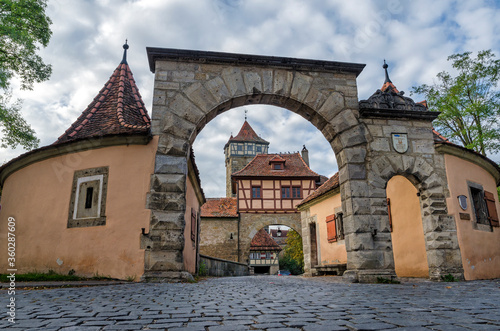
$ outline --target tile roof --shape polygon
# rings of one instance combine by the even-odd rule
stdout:
[[[246,119],[240,130],[238,134],[234,137],[232,135],[226,144],[226,146],[231,142],[256,142],[260,143],[269,144],[270,143],[258,136],[248,122],[247,123]]]
[[[319,180],[319,175],[310,169],[304,161],[299,153],[293,153],[291,154],[264,154],[256,155],[244,168],[237,172],[233,173],[232,177],[315,177]],[[285,161],[285,165],[283,170],[273,170],[270,164],[271,159],[278,157]]]
[[[205,204],[202,205],[201,210],[201,217],[238,217],[237,210],[237,202],[236,198],[208,198]]]
[[[258,251],[262,250],[273,251],[281,251],[281,247],[274,241],[266,231],[262,228],[256,233],[251,242],[250,249],[252,251]]]
[[[126,60],[126,52],[128,45],[124,44],[124,56],[122,61],[115,70],[108,81],[94,99],[78,118],[54,144],[58,144],[73,140],[110,135],[121,134],[137,134],[150,132],[151,121],[149,117],[143,101]]]
[[[296,207],[298,207],[317,198],[326,193],[338,187],[339,187],[339,174],[338,172],[335,174],[322,185],[317,189],[310,195],[300,202],[300,204]]]

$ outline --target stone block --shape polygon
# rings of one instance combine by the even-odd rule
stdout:
[[[348,109],[344,109],[339,113],[332,119],[330,121],[331,125],[333,126],[335,131],[338,133],[340,133],[359,124],[358,118],[357,118],[352,110]]]
[[[462,267],[462,263],[461,259],[460,250],[458,249],[434,249],[430,250],[427,250],[427,257],[429,268],[435,268],[440,269],[442,273],[447,274],[446,270],[450,269],[454,270]]]
[[[209,112],[209,111],[217,106],[217,102],[210,92],[204,87],[201,83],[197,82],[184,89],[185,94],[195,105],[205,113]]]
[[[179,90],[180,88],[180,83],[178,82],[159,81],[157,81],[156,79],[154,84],[155,92],[158,90]]]
[[[170,250],[168,251],[164,250],[160,251],[146,250],[145,253],[145,271],[182,271],[184,266],[183,265],[183,261],[182,250]]]
[[[161,211],[184,211],[186,207],[185,197],[183,193],[172,193],[152,192],[147,194],[146,203],[148,208]]]
[[[181,174],[153,174],[151,177],[151,192],[184,192],[186,183],[186,179],[185,175]]]
[[[327,96],[317,89],[313,87],[311,87],[304,101],[304,103],[308,106],[313,109],[318,109],[326,100]]]
[[[195,80],[195,74],[193,71],[179,70],[174,70],[169,73],[169,76],[172,82],[180,82],[184,83],[189,82],[194,82]]]
[[[280,70],[276,70],[274,71],[273,80],[273,94],[281,95],[286,96],[290,96],[290,90],[292,85],[293,77],[293,73],[289,71]]]
[[[196,124],[201,121],[206,114],[188,99],[181,94],[176,94],[172,99],[168,106],[170,112],[171,112],[182,118],[183,118],[192,123]],[[161,114],[161,116],[165,116],[167,114]]]
[[[334,91],[328,97],[324,103],[318,111],[327,121],[330,121],[345,108],[344,96],[341,93]]]
[[[345,148],[362,144],[365,144],[367,141],[365,134],[367,133],[365,128],[364,125],[358,125],[356,126],[351,128],[339,134],[342,145]]]
[[[183,175],[187,174],[187,157],[157,154],[155,160],[155,174],[183,174]]]
[[[175,229],[184,229],[185,225],[184,213],[177,211],[168,211],[166,212],[158,210],[152,210],[151,213],[150,228],[154,231],[159,231]]]
[[[261,74],[262,82],[262,89],[263,93],[270,94],[272,93],[273,89],[273,71],[271,70],[262,70]]]
[[[377,269],[379,272],[383,273],[386,259],[384,252],[375,250],[359,250],[357,251],[347,250],[347,266],[348,270],[352,269],[363,270]]]
[[[391,163],[392,167],[396,174],[401,174],[405,172],[405,170],[401,155],[395,154],[389,154],[388,157],[389,162]]]
[[[153,95],[153,105],[158,105],[162,106],[166,105],[167,97],[166,92],[163,90],[161,90],[155,89]]]
[[[163,121],[161,121],[165,124],[161,131],[176,137],[183,139],[187,141],[190,140],[191,136],[196,129],[196,125],[172,113],[167,113]]]
[[[385,192],[387,181],[387,180],[372,172],[368,172],[368,182],[371,188],[372,187],[378,189],[383,189]]]
[[[402,155],[403,169],[404,172],[408,173],[412,173],[412,171],[415,161],[415,157],[406,155]]]
[[[246,90],[241,70],[238,68],[233,67],[229,67],[222,70],[222,77],[230,94],[232,97],[244,95],[246,94]]]
[[[367,182],[363,180],[348,180],[350,181],[342,182],[340,189],[341,194],[344,198],[359,197],[366,197],[370,196]]]
[[[337,134],[333,128],[334,127],[330,124],[327,124],[321,131],[323,135],[328,142],[332,142],[332,141],[335,137]]]
[[[213,97],[219,104],[224,101],[231,99],[231,95],[225,84],[223,80],[220,76],[218,76],[204,83],[205,86],[207,90],[211,93]]]
[[[370,233],[371,235],[373,229],[381,229],[381,222],[380,224],[381,217],[377,216],[369,215],[357,215],[350,218],[344,217],[344,230],[345,234],[358,233]]]
[[[357,215],[367,215],[371,213],[370,198],[351,197],[353,214],[356,218]]]
[[[290,97],[302,103],[303,103],[304,100],[310,88],[313,81],[313,78],[299,72],[295,72],[295,73],[291,88]]]
[[[175,137],[169,134],[161,134],[158,143],[158,152],[167,155],[183,156],[187,155],[188,150],[189,146],[188,140],[180,138]]]
[[[252,71],[244,71],[243,73],[243,77],[246,88],[246,94],[250,95],[255,94],[261,94],[263,89],[262,86],[262,80],[259,74],[259,73]]]
[[[370,149],[374,151],[383,152],[390,152],[391,150],[389,143],[389,139],[387,138],[374,138],[373,141],[370,142]]]
[[[427,154],[431,154],[434,153],[434,144],[432,140],[412,140],[411,143],[413,153]]]
[[[386,181],[392,177],[392,176],[395,172],[393,168],[391,163],[387,157],[380,157],[372,161],[372,171],[375,173],[373,174],[382,178]]]
[[[384,136],[387,137],[391,138],[392,133],[407,133],[408,129],[407,125],[391,125],[389,120],[389,125],[384,126],[382,127]]]

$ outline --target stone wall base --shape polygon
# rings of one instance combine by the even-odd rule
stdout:
[[[194,282],[194,278],[190,273],[182,271],[146,271],[141,278],[141,282],[153,282],[164,283],[189,282]]]
[[[345,271],[342,277],[345,281],[353,283],[377,283],[378,278],[383,278],[387,280],[394,281],[398,280],[396,274],[394,270],[384,270],[374,269],[372,270],[349,270]]]

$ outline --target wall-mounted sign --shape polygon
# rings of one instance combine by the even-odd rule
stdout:
[[[467,197],[464,195],[460,195],[456,198],[458,198],[459,206],[460,206],[462,210],[466,210],[467,208]]]
[[[392,139],[393,147],[397,153],[405,153],[408,149],[408,143],[407,134],[405,133],[392,133]]]

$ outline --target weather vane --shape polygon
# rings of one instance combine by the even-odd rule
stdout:
[[[247,121],[247,114],[248,110],[246,109],[244,110],[245,116],[245,121]]]

